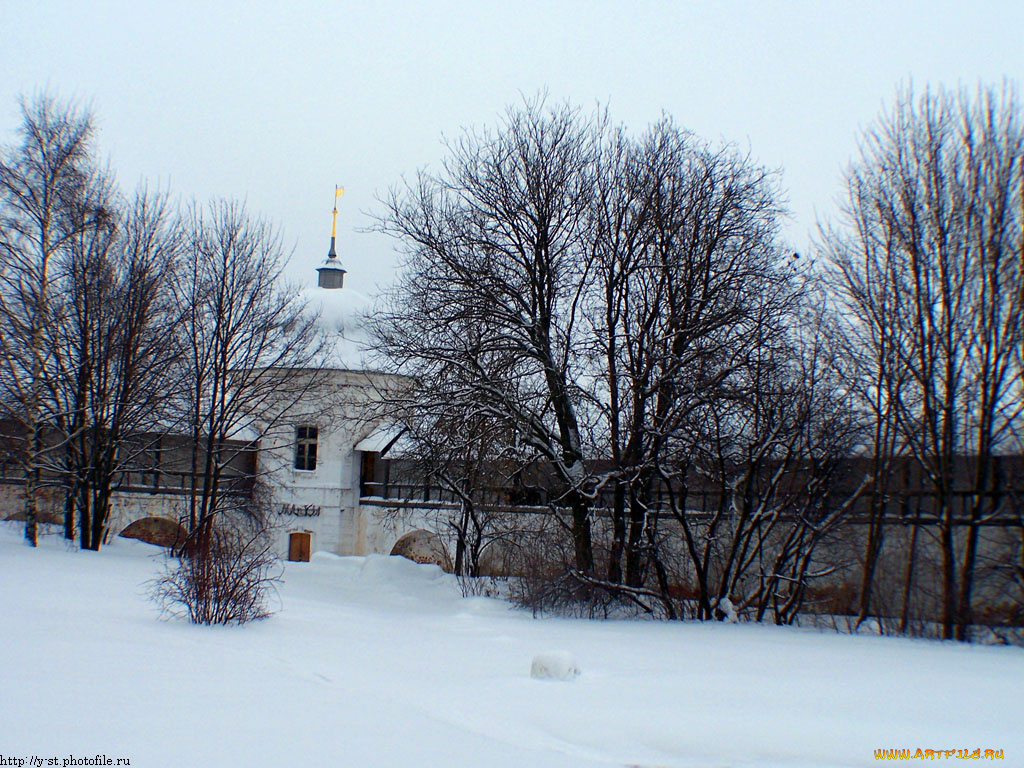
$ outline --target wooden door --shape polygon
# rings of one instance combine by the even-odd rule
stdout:
[[[361,454],[360,483],[360,495],[365,496],[382,495],[376,484],[376,458],[378,453],[364,450]]]
[[[291,532],[289,539],[289,548],[288,561],[309,562],[310,558],[311,542],[311,534],[307,532]]]

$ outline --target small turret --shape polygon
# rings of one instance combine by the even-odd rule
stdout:
[[[332,217],[332,228],[329,252],[326,260],[322,266],[317,269],[318,275],[318,286],[327,289],[339,289],[343,288],[344,277],[346,270],[342,267],[336,251],[337,198],[344,194],[344,188],[336,186],[335,201]]]

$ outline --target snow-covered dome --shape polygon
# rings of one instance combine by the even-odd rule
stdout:
[[[350,370],[366,370],[368,366],[366,360],[369,341],[369,335],[364,325],[365,316],[369,313],[373,302],[371,298],[357,291],[344,287],[345,270],[337,254],[336,243],[337,203],[332,213],[332,227],[329,251],[326,258],[316,269],[318,277],[316,286],[307,288],[300,293],[308,312],[318,316],[318,326],[327,344],[324,356],[315,362],[327,368]],[[335,187],[335,203],[345,188]]]
[[[322,361],[326,367],[353,370],[364,370],[369,366],[365,361],[369,336],[362,319],[372,306],[373,300],[366,295],[348,288],[336,289],[316,287],[308,287],[300,293],[308,312],[319,316],[318,324],[326,339],[332,347]]]

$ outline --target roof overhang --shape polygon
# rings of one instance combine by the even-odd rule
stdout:
[[[372,452],[379,453],[381,457],[397,458],[404,454],[408,453],[410,447],[408,439],[402,439],[406,431],[403,427],[392,424],[383,424],[374,429],[370,434],[358,442],[355,447],[355,451]]]

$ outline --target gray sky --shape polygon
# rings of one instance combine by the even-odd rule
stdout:
[[[334,184],[346,186],[339,217],[339,252],[349,272],[346,285],[369,294],[394,274],[394,243],[381,235],[360,233],[379,193],[422,166],[436,167],[443,156],[442,135],[456,135],[462,126],[493,124],[505,106],[546,87],[552,97],[590,108],[598,101],[609,106],[612,118],[638,132],[664,112],[704,138],[734,142],[765,166],[781,168],[793,218],[785,231],[792,247],[805,251],[816,218],[833,215],[842,170],[856,151],[857,136],[892,99],[898,82],[975,86],[1024,75],[1024,2],[507,2],[332,2],[85,0],[0,0],[0,132],[7,143],[18,122],[17,95],[43,90],[91,104],[98,118],[100,146],[126,188],[143,179],[166,186],[183,198],[237,197],[280,225],[287,247],[295,246],[291,274],[298,280],[311,281],[313,267],[326,255]]]

